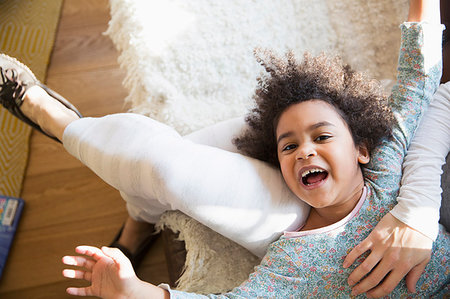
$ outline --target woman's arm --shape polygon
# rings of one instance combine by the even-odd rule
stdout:
[[[431,252],[432,240],[394,217],[388,212],[368,237],[351,251],[344,262],[345,268],[349,266],[363,253],[369,250],[371,251],[369,255],[363,263],[355,269],[349,277],[349,284],[352,285],[359,282],[353,289],[355,295],[366,292],[368,296],[379,297],[384,296],[391,292],[406,274],[407,285],[410,292],[414,291],[416,283],[422,272],[429,260]],[[438,24],[440,23],[439,9],[439,0],[411,0],[408,22],[424,22]],[[432,45],[424,44],[424,51]],[[370,274],[360,282],[360,280],[368,273]],[[428,63],[425,59],[425,72]],[[419,201],[418,206],[422,206]]]
[[[391,212],[395,217],[411,227],[427,236],[432,240],[436,239],[438,232],[439,210],[441,202],[441,194],[440,179],[445,159],[450,150],[450,81],[439,87],[430,106],[421,123],[411,144],[403,166],[403,172],[402,185],[398,199],[398,204]]]
[[[438,232],[439,210],[441,199],[440,177],[445,158],[450,149],[450,82],[440,86],[412,141],[404,163],[404,173],[397,206],[383,218],[368,238],[352,251],[347,257],[350,262],[367,248],[371,248],[373,253],[372,258],[374,264],[384,259],[390,262],[383,268],[377,267],[373,274],[384,277],[386,269],[391,270],[387,284],[368,293],[378,297],[387,294],[406,274],[406,280],[409,290],[413,292],[416,284],[429,260],[431,252],[432,241],[436,239]],[[368,272],[358,268],[349,278],[352,284]],[[364,293],[364,286],[369,287],[371,282],[363,280],[358,287]]]

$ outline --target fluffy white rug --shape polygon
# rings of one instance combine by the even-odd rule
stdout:
[[[187,251],[185,269],[177,284],[177,289],[204,294],[225,292],[238,285],[246,279],[260,260],[244,248],[224,237],[220,235],[193,219],[178,211],[170,211],[163,214],[158,227],[167,227],[176,233],[179,232],[179,239],[185,241],[186,251]]]
[[[107,33],[111,38],[120,52],[119,63],[128,72],[124,84],[130,92],[126,100],[132,103],[132,110],[171,125],[183,134],[228,118],[244,114],[252,104],[251,98],[256,84],[256,78],[262,70],[253,57],[254,48],[270,48],[281,54],[290,48],[300,56],[306,50],[316,54],[322,51],[338,53],[356,69],[366,71],[388,85],[394,78],[400,34],[398,26],[407,16],[408,0],[337,0],[232,0],[224,1],[202,0],[110,0],[111,10],[111,19]],[[239,284],[258,260],[246,251],[227,241],[197,224],[191,225],[191,220],[172,213],[164,219],[165,224],[177,230],[182,230],[189,251],[185,272],[180,281],[180,288],[191,291],[220,292]],[[200,231],[213,244],[223,244],[212,249],[194,241]],[[241,275],[236,275],[236,261],[243,261],[246,265],[238,264]],[[216,252],[222,246],[226,247],[224,251]]]

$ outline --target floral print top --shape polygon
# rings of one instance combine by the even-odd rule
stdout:
[[[363,261],[367,254],[362,256],[349,269],[344,269],[342,265],[347,254],[358,244],[363,241],[386,213],[390,211],[396,203],[402,172],[402,163],[412,136],[439,83],[441,72],[440,47],[438,35],[442,35],[442,26],[423,23],[405,23],[401,25],[402,37],[399,59],[397,83],[392,92],[391,101],[396,123],[393,130],[394,138],[385,142],[373,151],[371,158],[371,162],[363,168],[365,187],[361,199],[349,215],[335,224],[315,230],[295,232],[286,232],[280,239],[269,246],[268,251],[260,264],[244,283],[226,294],[205,296],[211,298],[351,298],[351,289],[347,282],[350,273]],[[417,284],[415,294],[408,294],[404,278],[387,298],[421,298],[434,296],[439,299],[450,292],[450,235],[441,227],[440,234],[434,243],[431,260]],[[171,298],[198,298],[204,296],[171,290]],[[437,37],[434,43],[432,36]]]

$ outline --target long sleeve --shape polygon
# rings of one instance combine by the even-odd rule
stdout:
[[[440,177],[442,173],[442,166],[445,162],[445,158],[450,149],[450,82],[440,86],[413,139],[404,161],[402,184],[398,198],[398,203],[391,212],[397,218],[403,222],[434,240],[436,239],[438,232],[439,209],[441,201]]]
[[[402,166],[407,150],[423,116],[427,110],[433,96],[439,84],[442,70],[441,47],[443,25],[420,23],[408,23],[401,24],[402,40],[399,56],[397,82],[393,88],[390,103],[395,120],[392,133],[393,137],[389,140],[386,140],[371,153],[371,161],[363,168],[366,184],[370,184],[379,195],[380,200],[386,195],[390,197],[397,197],[399,191],[402,175]],[[389,209],[395,207],[390,205]]]

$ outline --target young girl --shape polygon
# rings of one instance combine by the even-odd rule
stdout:
[[[257,106],[248,118],[250,130],[236,141],[246,153],[280,167],[284,178],[292,192],[312,207],[305,224],[297,231],[287,232],[277,241],[272,244],[262,262],[242,285],[221,297],[332,297],[347,296],[352,292],[347,283],[347,277],[351,270],[343,268],[342,263],[349,250],[365,238],[385,213],[395,205],[401,177],[401,167],[406,149],[436,87],[440,78],[439,39],[442,30],[439,26],[421,23],[404,23],[402,27],[402,44],[400,52],[398,82],[394,88],[388,107],[375,84],[342,64],[339,60],[306,55],[300,64],[289,54],[286,62],[272,57],[262,62],[270,76],[260,81],[256,96]],[[132,297],[151,295],[186,298],[202,296],[156,287],[138,280],[125,258],[116,250],[108,248],[78,247],[76,252],[92,256],[94,260],[83,257],[64,257],[65,264],[84,266],[87,270],[65,271],[65,276],[85,279],[92,282],[92,286],[81,290],[69,289],[70,293],[83,295],[87,293],[107,297],[111,294],[126,294]],[[441,229],[433,247],[433,255],[418,284],[416,297],[442,296],[450,292],[450,271],[447,259],[450,254],[450,236]],[[403,280],[391,294],[392,299],[407,295],[406,285]]]
[[[309,237],[288,239],[289,234],[271,247],[263,263],[251,277],[250,281],[236,290],[246,297],[270,295],[272,289],[276,289],[272,296],[283,296],[290,291],[292,296],[301,296],[301,291],[308,291],[307,287],[302,289],[300,285],[306,281],[310,284],[329,294],[348,294],[349,290],[344,279],[348,276],[349,270],[342,269],[342,262],[348,248],[352,248],[356,240],[362,240],[381,217],[383,212],[378,213],[378,207],[373,205],[374,201],[379,201],[380,191],[391,190],[391,203],[395,198],[394,191],[398,182],[382,190],[376,183],[383,182],[376,176],[384,173],[385,169],[376,165],[370,167],[374,169],[380,168],[380,172],[373,176],[368,169],[366,176],[366,191],[363,192],[363,177],[358,165],[369,162],[369,151],[384,135],[388,135],[386,130],[389,126],[389,114],[385,113],[381,98],[379,102],[373,104],[374,111],[365,109],[367,118],[373,120],[379,118],[386,121],[384,128],[375,136],[369,131],[373,126],[367,129],[358,124],[358,119],[348,117],[356,115],[363,109],[356,101],[355,106],[349,105],[348,98],[344,97],[343,93],[353,91],[355,98],[362,97],[362,103],[372,105],[366,99],[377,99],[377,94],[370,91],[359,95],[353,83],[357,83],[361,86],[372,87],[370,83],[364,84],[358,76],[344,70],[340,64],[323,58],[306,58],[303,67],[298,68],[291,57],[290,62],[290,69],[278,61],[273,60],[275,66],[266,66],[274,77],[262,83],[278,88],[278,83],[286,85],[287,81],[303,73],[306,81],[308,76],[322,79],[317,88],[323,87],[322,93],[316,93],[312,89],[309,97],[305,97],[303,102],[297,100],[287,104],[285,109],[275,110],[281,114],[267,117],[271,121],[267,130],[260,130],[264,137],[268,134],[273,142],[273,131],[277,131],[276,138],[280,143],[289,138],[297,138],[282,148],[274,147],[279,155],[281,168],[286,181],[294,193],[305,195],[303,199],[314,207],[309,216],[303,230],[312,229],[332,223],[342,224],[342,229],[350,229],[342,235],[336,233],[336,237],[347,238],[354,233],[352,226],[358,221],[364,220],[364,214],[357,211],[366,211],[366,206],[377,214],[378,219],[371,219],[365,226],[357,225],[357,234],[350,240],[353,245],[346,244],[335,248],[332,240],[334,236],[324,237],[316,231],[308,230]],[[166,294],[162,290],[136,280],[134,273],[122,255],[115,250],[106,248],[102,251],[89,247],[77,248],[78,252],[94,256],[98,261],[97,263],[81,257],[71,257],[65,258],[66,263],[86,266],[88,272],[65,272],[68,276],[72,275],[92,281],[92,288],[83,289],[79,290],[81,296],[85,292],[104,297],[121,294],[135,295],[147,290],[154,290],[161,294]],[[305,150],[306,154],[297,154],[295,161],[311,162],[321,158],[322,162],[296,170],[294,164],[299,163],[289,159],[292,153],[303,150],[303,141],[311,137],[311,129],[320,130],[325,128],[330,129],[329,133],[317,137],[317,141],[321,147],[311,151]],[[319,246],[319,252],[328,254],[336,265],[332,267],[325,264],[308,266],[308,258],[315,258],[315,249],[308,256],[309,247],[303,248],[302,242],[308,242],[308,238],[327,241],[326,245],[319,242],[311,243],[312,247]],[[413,39],[405,41],[406,56],[416,52],[411,49],[411,44],[421,37],[421,26],[411,28],[403,28],[405,32],[413,35]],[[380,148],[398,151],[401,157],[403,152],[386,143],[377,150],[372,158],[393,158],[384,153],[384,156],[379,153]],[[334,185],[332,196],[317,197],[317,191],[330,185]],[[100,281],[104,278],[118,278],[125,279],[125,283],[114,283],[112,287],[107,284],[114,281]],[[333,284],[328,284],[329,278],[342,280],[336,285],[343,289],[339,290],[333,289]],[[391,172],[387,171],[384,176],[399,177],[398,167]],[[275,163],[273,152],[269,151],[268,155],[260,157]],[[412,121],[403,132],[411,133],[416,121]],[[425,70],[432,75],[424,81],[436,79],[435,70]],[[411,134],[407,134],[398,144],[405,146]],[[394,100],[399,101],[405,98],[398,90]],[[333,147],[333,139],[342,145],[343,152],[339,148]],[[270,285],[265,285],[254,281],[255,277],[262,282],[267,278]],[[241,140],[251,140],[259,136],[251,134]],[[330,77],[320,76],[328,73],[331,67],[336,67],[335,72],[330,72]],[[283,254],[280,248],[280,243],[286,251],[292,250],[289,255]],[[421,74],[423,62],[418,64],[417,75]],[[397,293],[405,291],[404,285],[396,289]],[[276,128],[270,126],[275,118],[278,122]],[[287,263],[274,271],[274,266],[280,266],[281,261]],[[296,253],[303,261],[298,260],[292,261]],[[294,86],[293,95],[298,94],[298,86]],[[265,86],[262,85],[259,91],[263,96]],[[288,93],[289,89],[277,89],[283,93]],[[406,66],[411,66],[413,62],[402,62]],[[349,77],[331,76],[341,73]],[[271,102],[275,98],[268,97],[266,104]],[[425,90],[430,93],[433,89],[432,85]],[[332,231],[336,224],[326,227]],[[331,147],[332,151],[322,149],[327,146]],[[97,289],[98,283],[102,283],[103,288]],[[304,123],[308,120],[313,124],[309,126]],[[327,275],[321,275],[319,271],[325,271]],[[400,86],[408,85],[402,80]],[[371,112],[380,112],[374,117]],[[341,170],[348,175],[341,176]],[[312,296],[316,290],[309,290]],[[115,274],[117,269],[119,276],[109,275]],[[413,96],[414,92],[410,90],[409,95]],[[410,75],[400,79],[407,80]],[[428,266],[426,275],[430,275]],[[275,276],[279,278],[278,282],[274,280]],[[241,145],[249,143],[240,141]],[[300,179],[299,173],[305,176]],[[313,68],[306,67],[310,63]],[[70,288],[70,292],[78,292]],[[345,160],[349,164],[342,164]],[[368,194],[365,201],[364,194]],[[343,100],[335,103],[334,100]],[[429,292],[437,290],[432,288]],[[263,106],[265,101],[260,101]],[[307,253],[303,258],[302,253]],[[297,247],[294,243],[300,243]],[[320,279],[316,284],[315,280]]]

